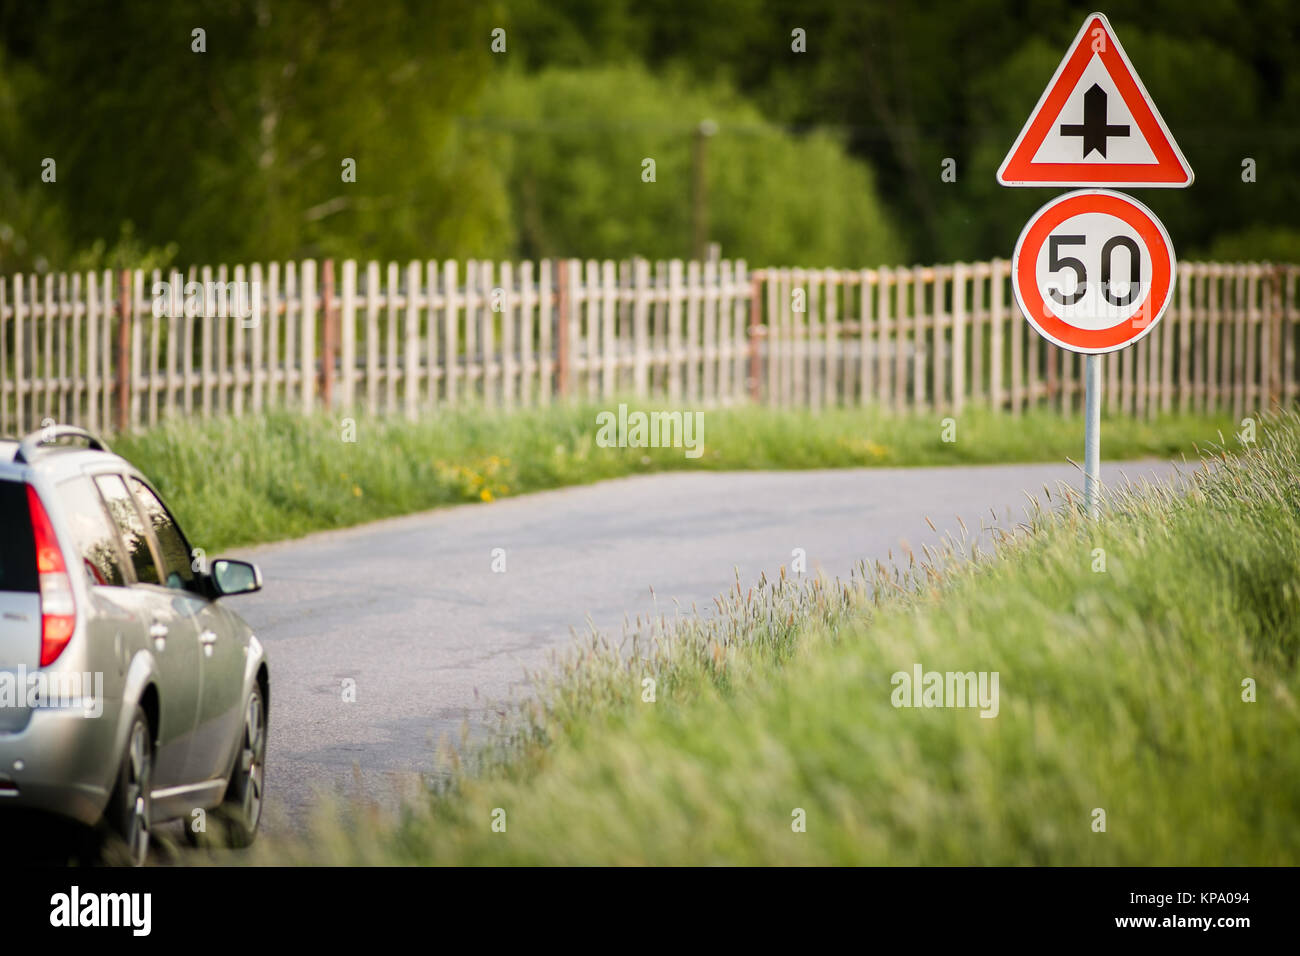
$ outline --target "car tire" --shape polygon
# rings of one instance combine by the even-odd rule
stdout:
[[[147,859],[151,840],[152,782],[154,750],[152,733],[148,717],[143,708],[136,706],[113,791],[104,818],[109,834],[107,853],[103,854],[106,862],[113,862],[125,852],[125,862],[135,866],[142,866]]]
[[[264,804],[265,766],[267,739],[266,709],[260,687],[255,686],[245,707],[238,753],[223,802],[216,812],[223,832],[225,845],[235,848],[246,848],[254,842],[259,826]]]

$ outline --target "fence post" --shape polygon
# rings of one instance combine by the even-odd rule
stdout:
[[[1262,399],[1262,404],[1266,404],[1269,408],[1282,401],[1282,372],[1281,355],[1282,351],[1279,271],[1276,266],[1267,270],[1266,276],[1265,307],[1266,311],[1265,322],[1262,335],[1267,344],[1267,361],[1262,363],[1262,375],[1266,377],[1264,388],[1267,397]]]
[[[123,268],[119,273],[119,284],[117,310],[119,320],[118,331],[118,359],[116,372],[117,386],[115,417],[115,429],[119,434],[125,432],[129,427],[131,353],[132,331],[130,300],[131,282],[131,272]]]
[[[1003,260],[995,258],[991,263],[990,298],[990,353],[989,384],[991,405],[995,411],[1001,411],[1003,398],[1002,373],[1003,328],[1005,320],[1004,304],[1005,300],[1005,277],[1003,269]],[[1033,395],[1028,399],[1032,403]]]
[[[317,305],[316,262],[310,258],[301,263],[299,271],[299,307],[298,314],[300,333],[300,361],[301,375],[300,379],[302,406],[304,412],[310,414],[314,409],[317,375],[315,370],[316,316]]]
[[[408,262],[405,301],[405,323],[403,345],[403,393],[405,414],[408,420],[415,421],[418,417],[419,393],[420,346],[419,325],[420,287],[422,271],[421,263],[416,259]],[[487,361],[488,351],[485,347],[485,365]]]
[[[751,401],[758,403],[761,399],[761,366],[760,347],[761,289],[765,276],[765,272],[757,269],[751,277],[748,335],[749,368],[748,379],[748,388]]]
[[[556,391],[561,398],[568,397],[570,385],[570,296],[569,284],[572,260],[563,259],[558,261],[557,292],[557,312],[556,339],[557,345],[556,368]]]
[[[951,407],[954,415],[960,415],[964,409],[966,388],[966,295],[968,276],[966,263],[958,263],[953,266],[952,277],[953,302],[951,315],[952,321],[952,363],[951,367],[952,403]]]
[[[356,345],[357,262],[353,259],[348,259],[343,262],[342,289],[342,307],[340,329],[342,406],[351,412],[356,406]]]
[[[320,383],[323,406],[327,411],[333,408],[333,398],[335,375],[335,365],[338,347],[338,319],[335,289],[334,260],[328,257],[323,263],[323,308],[322,349]]]
[[[1290,307],[1290,277],[1286,266],[1278,265],[1272,269],[1273,308],[1277,316],[1278,328],[1278,343],[1275,353],[1278,372],[1279,400],[1284,404],[1290,404],[1294,392],[1295,372],[1295,331],[1292,325]]]
[[[647,398],[650,393],[650,337],[649,324],[651,288],[650,281],[649,260],[637,256],[633,261],[632,268],[633,293],[634,299],[632,312],[633,318],[634,354],[633,391],[639,398]]]

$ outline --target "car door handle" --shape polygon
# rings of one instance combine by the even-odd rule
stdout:
[[[199,636],[199,640],[204,650],[205,655],[210,656],[213,652],[213,648],[217,640],[217,634],[210,630],[203,630]]]
[[[164,650],[166,639],[169,633],[167,625],[163,621],[155,619],[149,628],[149,634],[155,644],[156,649],[160,651]]]

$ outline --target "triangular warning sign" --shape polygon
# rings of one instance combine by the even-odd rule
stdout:
[[[1088,17],[999,170],[997,179],[1003,186],[1112,186],[1187,187],[1193,182],[1193,174],[1104,15],[1096,13]]]

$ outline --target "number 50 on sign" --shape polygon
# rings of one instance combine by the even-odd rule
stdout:
[[[1155,326],[1172,300],[1176,263],[1173,245],[1162,224],[1146,206],[1128,196],[1105,190],[1082,190],[1062,195],[1043,206],[1027,223],[1017,242],[1012,262],[1013,289],[1023,313],[1038,332],[1058,346],[1078,353],[1097,354],[1119,350],[1136,342]]]

